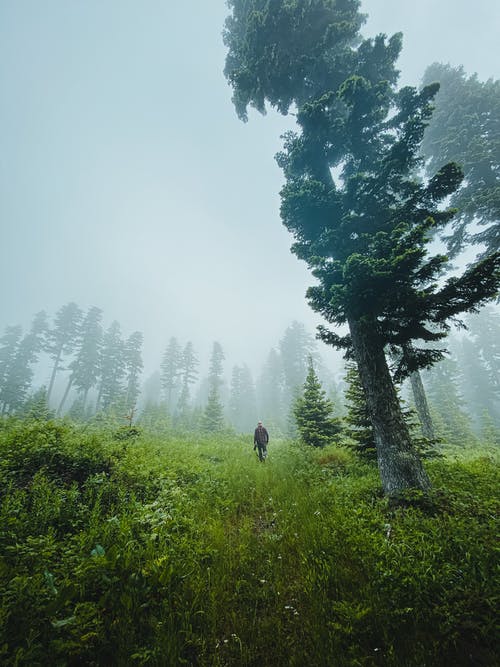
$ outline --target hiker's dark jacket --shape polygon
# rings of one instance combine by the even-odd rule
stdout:
[[[254,444],[263,445],[267,444],[269,440],[269,436],[267,431],[264,426],[259,426],[255,429],[254,436]]]

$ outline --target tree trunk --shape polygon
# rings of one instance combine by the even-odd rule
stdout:
[[[82,412],[85,413],[85,410],[88,396],[89,390],[89,388],[85,388],[82,400]]]
[[[57,372],[59,369],[59,365],[62,354],[62,345],[57,353],[48,388],[47,393],[47,404],[49,404],[50,397],[52,392]]]
[[[375,322],[362,319],[355,320],[350,318],[349,325],[354,352],[362,385],[365,391],[368,410],[374,431],[379,471],[384,491],[387,495],[397,494],[407,489],[417,489],[425,491],[430,490],[430,482],[418,455],[413,446],[407,426],[404,421],[399,401],[389,371],[382,344],[377,335]]]
[[[435,436],[432,419],[431,417],[427,400],[420,374],[418,370],[410,373],[410,380],[416,408],[421,427],[422,434],[424,437],[433,440]]]
[[[100,406],[103,388],[103,383],[101,382],[98,393],[98,397],[97,395],[95,410],[96,414],[98,413]]]
[[[56,415],[59,416],[65,403],[70,390],[73,382],[73,378],[70,378],[66,387],[66,389],[64,394],[58,407]]]

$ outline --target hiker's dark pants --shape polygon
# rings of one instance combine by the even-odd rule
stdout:
[[[257,443],[259,460],[264,461],[267,456],[267,446],[264,442],[264,444]]]

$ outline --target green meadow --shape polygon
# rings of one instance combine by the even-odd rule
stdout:
[[[255,457],[250,436],[174,436],[110,431],[65,422],[6,419],[0,422],[0,664],[8,666],[64,665],[337,666],[380,666],[496,665],[495,611],[498,592],[496,540],[497,531],[499,472],[493,449],[446,449],[443,456],[425,462],[434,487],[430,498],[416,495],[395,506],[382,495],[376,466],[360,461],[351,450],[330,446],[318,450],[285,440],[270,442],[268,461],[261,465]]]

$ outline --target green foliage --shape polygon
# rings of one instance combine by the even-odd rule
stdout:
[[[369,414],[364,390],[361,384],[358,371],[354,363],[348,363],[345,380],[347,385],[345,393],[347,408],[347,413],[344,418],[343,441],[345,445],[353,450],[362,458],[368,461],[376,461],[377,455],[375,436]],[[420,435],[420,427],[414,411],[406,406],[400,397],[402,415],[410,432],[413,444],[421,458],[432,458],[438,455],[435,446],[436,442]],[[399,398],[399,387],[397,393]]]
[[[246,364],[242,366],[234,366],[232,373],[228,411],[230,422],[237,432],[242,433],[251,433],[255,427],[257,411],[255,388],[250,370]]]
[[[303,388],[303,394],[296,399],[293,410],[300,438],[305,444],[317,447],[323,447],[327,444],[331,444],[335,437],[340,431],[340,420],[333,416],[333,403],[328,399],[315,372],[312,360],[310,360],[308,373]]]
[[[168,412],[168,407],[166,403],[158,404],[151,402],[147,402],[139,416],[139,424],[149,432],[161,435],[167,435],[170,431],[172,427],[171,419]]]
[[[100,349],[99,360],[99,375],[100,379],[98,396],[96,404],[96,409],[106,410],[119,401],[123,404],[123,381],[126,371],[127,355],[125,353],[125,347],[122,338],[120,325],[117,321],[113,321],[103,336],[102,345]]]
[[[229,0],[228,5],[232,13],[225,22],[224,41],[229,50],[224,71],[234,90],[233,101],[239,117],[246,121],[249,104],[264,114],[266,101],[282,113],[286,113],[296,98],[301,102],[322,91],[321,84],[327,81],[332,85],[341,83],[343,71],[338,72],[334,66],[339,64],[333,59],[338,52],[344,51],[358,40],[357,33],[365,17],[359,13],[359,0],[315,2],[276,2]]]
[[[111,451],[107,451],[95,436],[77,431],[75,427],[60,421],[43,421],[32,419],[24,421],[13,419],[4,423],[0,433],[2,453],[0,464],[0,478],[3,484],[13,484],[19,487],[26,486],[41,469],[49,479],[56,479],[66,484],[76,483],[84,484],[88,477],[97,474],[109,474],[112,468]]]
[[[76,346],[78,333],[82,318],[82,312],[76,303],[70,302],[59,309],[54,318],[53,328],[49,328],[46,339],[45,350],[50,356],[53,362],[53,367],[47,391],[47,396],[49,401],[51,395],[57,373],[61,368],[60,364],[64,356],[72,352]]]
[[[54,411],[49,408],[48,399],[48,393],[46,387],[43,386],[29,397],[23,407],[23,415],[28,419],[34,419],[47,420],[55,418]]]
[[[333,655],[337,666],[369,665],[389,667],[454,664],[460,667],[496,664],[495,599],[497,588],[494,553],[499,473],[493,458],[471,449],[466,457],[431,461],[428,465],[436,491],[427,497],[407,499],[407,507],[391,507],[381,494],[376,470],[345,449],[334,446],[307,448],[273,440],[273,455],[266,467],[256,465],[249,439],[223,436],[187,439],[160,437],[144,432],[125,444],[102,432],[58,422],[22,422],[10,419],[0,422],[0,589],[0,662],[4,665],[151,665],[250,666],[330,664]]]
[[[134,409],[140,392],[139,381],[143,367],[143,362],[141,353],[143,342],[143,336],[141,332],[135,332],[126,340],[124,348],[124,357],[126,377],[125,400],[125,410],[130,411]]]
[[[404,422],[384,354],[387,345],[395,352],[419,340],[420,349],[413,347],[413,369],[430,366],[442,357],[442,351],[421,344],[441,340],[449,329],[449,320],[495,297],[500,283],[500,254],[491,255],[459,276],[440,283],[448,264],[445,255],[430,255],[429,243],[433,232],[444,228],[456,212],[442,207],[441,202],[458,190],[464,174],[455,163],[445,163],[424,182],[419,173],[423,165],[420,151],[425,128],[431,117],[438,84],[431,84],[420,90],[411,87],[397,88],[396,62],[401,46],[401,35],[363,40],[359,32],[363,19],[359,12],[360,2],[324,0],[285,3],[259,0],[231,0],[224,37],[228,49],[225,74],[233,90],[233,101],[239,116],[246,121],[249,104],[264,113],[266,102],[285,114],[295,104],[298,131],[285,134],[284,150],[276,157],[286,179],[281,192],[281,220],[294,237],[293,252],[307,263],[317,283],[307,291],[309,303],[332,327],[347,324],[350,332],[344,336],[320,326],[320,336],[327,343],[347,351],[356,359],[377,441],[380,473],[386,493],[412,487],[427,490],[430,482],[421,465]]]
[[[21,327],[8,327],[4,336],[1,341],[4,345],[0,349],[0,406],[3,414],[21,412],[31,384],[34,372],[33,367],[38,358],[40,352],[44,346],[44,342],[47,331],[46,313],[42,311],[35,315],[29,332],[21,338]]]
[[[435,367],[424,373],[424,379],[427,389],[430,402],[432,418],[436,429],[436,435],[445,442],[461,446],[474,441],[475,437],[472,431],[470,417],[465,411],[463,399],[459,392],[458,385],[458,365],[453,359],[446,359]]]
[[[221,403],[217,386],[213,386],[209,392],[207,403],[204,410],[201,421],[201,427],[202,431],[210,433],[220,431],[224,428],[224,415],[222,403]]]
[[[500,187],[498,176],[500,165],[500,136],[498,130],[500,119],[500,81],[490,79],[484,83],[478,80],[477,75],[467,76],[463,68],[435,63],[427,68],[423,78],[424,84],[439,81],[440,89],[436,99],[436,109],[425,134],[422,150],[427,159],[427,169],[430,174],[447,162],[454,161],[462,165],[465,173],[465,183],[452,197],[451,205],[457,207],[458,213],[453,223],[453,231],[447,239],[450,252],[453,256],[472,243],[484,243],[483,257],[500,249]],[[474,229],[478,224],[483,228],[479,232]]]
[[[58,410],[59,414],[62,410],[69,390],[73,385],[82,395],[82,406],[84,411],[86,400],[89,390],[97,384],[102,368],[103,360],[106,367],[105,373],[112,376],[113,351],[108,347],[112,342],[108,336],[108,346],[103,358],[101,355],[102,333],[101,321],[102,317],[102,310],[96,307],[91,307],[85,316],[78,330],[78,339],[76,345],[76,353],[74,359],[69,363],[70,375],[67,387]]]
[[[352,440],[352,447],[358,454],[370,460],[376,460],[376,446],[374,433],[369,414],[364,391],[360,381],[359,374],[354,363],[350,363],[347,367],[347,371],[345,379],[347,386],[345,397],[347,405],[347,414],[344,419],[346,426],[345,432]]]
[[[164,353],[161,364],[161,384],[166,400],[169,412],[172,413],[173,406],[180,386],[180,378],[182,362],[182,351],[180,345],[175,337],[171,337]]]

